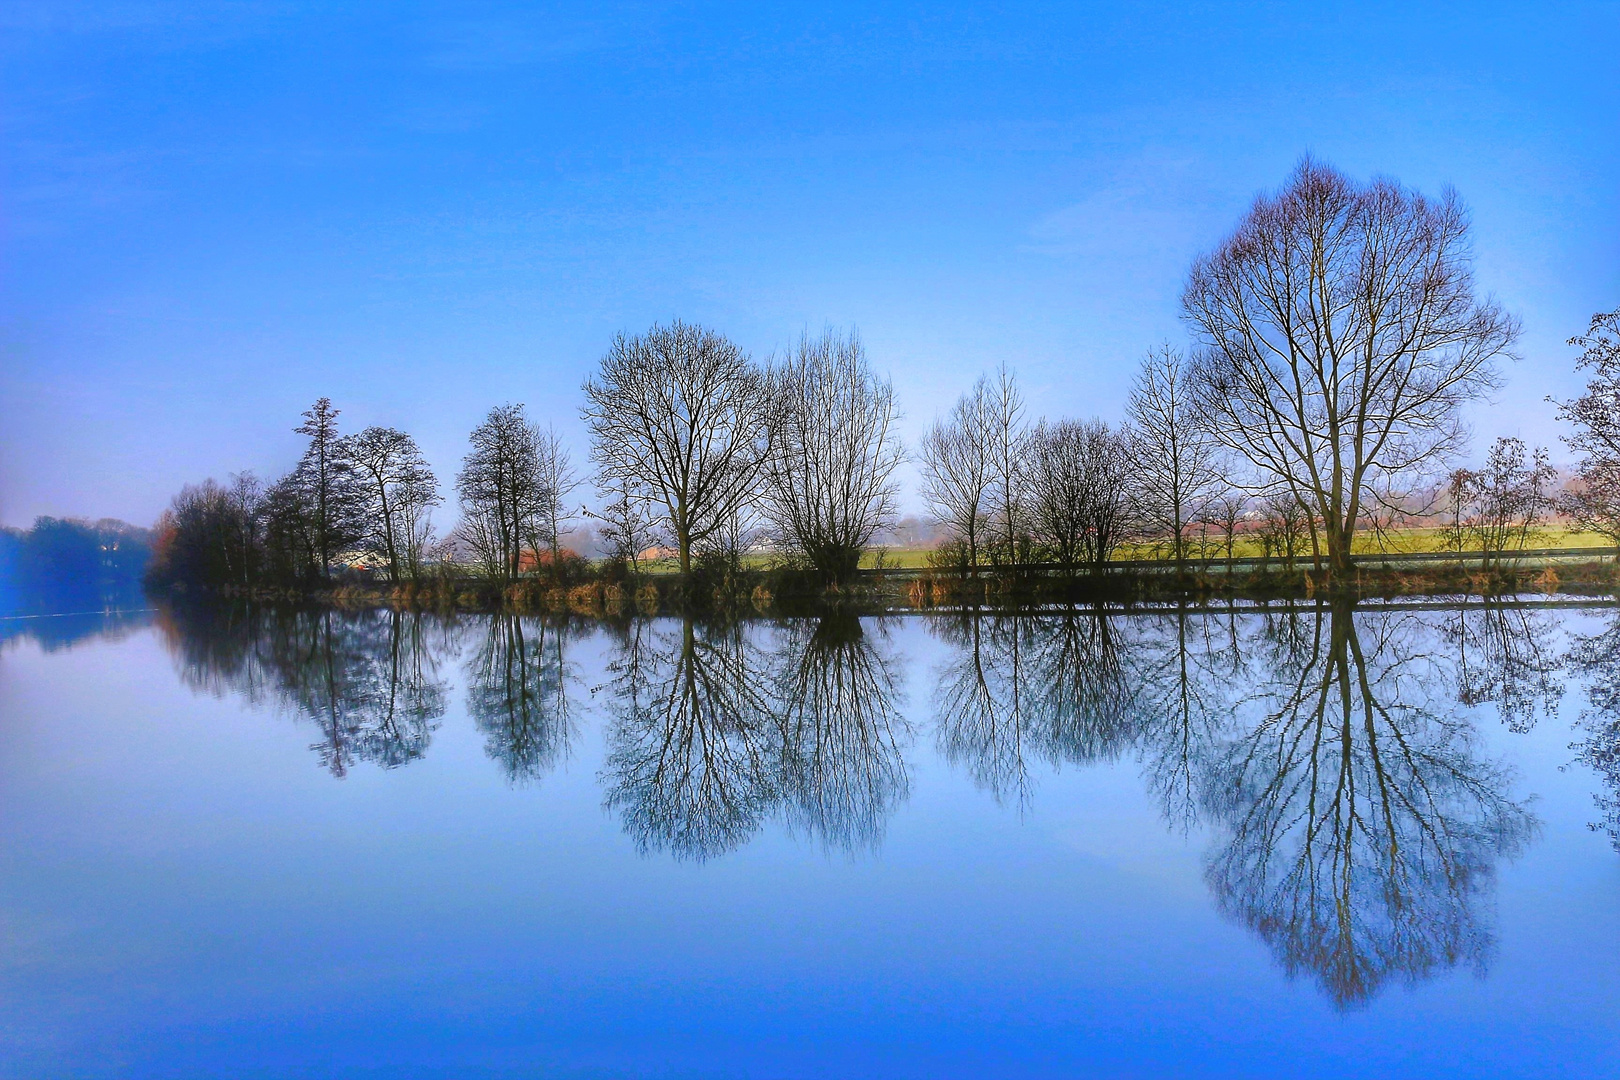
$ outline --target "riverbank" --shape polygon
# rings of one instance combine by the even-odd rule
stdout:
[[[1311,599],[1329,595],[1355,599],[1431,596],[1500,596],[1530,592],[1604,598],[1620,592],[1620,566],[1603,561],[1552,563],[1542,559],[1524,559],[1488,566],[1432,562],[1414,566],[1368,565],[1336,580],[1312,566],[1229,566],[1217,563],[1147,570],[1119,564],[1098,573],[1065,574],[1028,569],[961,571],[896,569],[866,571],[847,585],[826,585],[803,571],[783,567],[694,574],[653,573],[606,579],[584,576],[573,581],[530,577],[506,584],[446,572],[402,585],[348,580],[317,588],[270,586],[164,590],[164,595],[187,599],[211,598],[356,607],[383,606],[414,610],[559,613],[612,618],[693,612],[733,615],[812,614],[834,610],[877,612],[971,606],[1018,608],[1059,603],[1141,603]]]

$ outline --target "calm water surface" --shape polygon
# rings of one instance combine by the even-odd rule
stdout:
[[[1311,607],[720,623],[663,619],[617,626],[523,618],[275,611],[0,622],[0,1075],[8,1077],[1592,1077],[1620,1075],[1620,883],[1613,784],[1620,778],[1620,614],[1613,607]]]

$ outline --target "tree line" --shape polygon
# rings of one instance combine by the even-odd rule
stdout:
[[[907,451],[896,430],[900,415],[892,382],[874,372],[857,334],[830,329],[760,363],[719,332],[679,321],[615,339],[583,389],[590,464],[583,476],[563,442],[514,403],[495,407],[475,430],[453,486],[460,522],[441,539],[432,524],[446,494],[410,434],[381,426],[344,436],[325,397],[303,415],[307,450],[289,475],[265,485],[248,473],[185,488],[159,523],[155,579],[226,584],[330,582],[335,565],[362,563],[401,583],[451,561],[501,583],[573,566],[561,537],[588,515],[613,564],[635,571],[646,551],[669,552],[683,573],[755,550],[777,551],[834,584],[852,578],[876,536],[896,521],[899,464],[912,459],[922,480],[918,495],[947,536],[934,561],[970,575],[1045,565],[1069,572],[1103,567],[1125,543],[1148,546],[1180,564],[1252,541],[1289,562],[1306,553],[1332,577],[1350,571],[1357,538],[1415,522],[1437,523],[1448,546],[1499,551],[1522,545],[1556,512],[1620,542],[1620,312],[1600,315],[1575,343],[1595,378],[1583,397],[1559,404],[1580,469],[1561,496],[1545,450],[1497,439],[1480,469],[1444,471],[1468,448],[1462,409],[1499,386],[1499,362],[1513,357],[1520,324],[1473,282],[1468,212],[1450,189],[1433,199],[1385,178],[1362,183],[1307,157],[1278,192],[1259,196],[1228,237],[1191,266],[1180,303],[1191,347],[1157,346],[1141,361],[1123,421],[1033,417],[1008,366],[982,378]],[[569,509],[587,481],[597,494],[597,510]]]
[[[23,612],[58,614],[99,612],[143,606],[142,579],[148,564],[152,539],[150,531],[111,518],[92,521],[41,516],[26,530],[0,528],[0,616]]]

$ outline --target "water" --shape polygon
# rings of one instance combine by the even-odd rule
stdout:
[[[0,1075],[11,1077],[854,1077],[1045,1076],[1590,1077],[1620,1075],[1620,859],[1613,837],[1620,615],[1614,608],[1418,606],[787,621],[727,625],[664,619],[616,627],[531,619],[269,611],[0,622]]]

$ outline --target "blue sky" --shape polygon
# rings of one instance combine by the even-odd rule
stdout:
[[[1551,444],[1559,432],[1544,397],[1578,387],[1563,340],[1620,301],[1620,92],[1614,57],[1620,5],[883,6],[834,7],[267,3],[10,3],[0,21],[0,523],[23,524],[42,512],[152,520],[181,482],[246,468],[275,475],[297,457],[297,413],[325,393],[352,427],[382,421],[414,431],[444,478],[453,476],[470,428],[492,404],[521,400],[584,451],[577,389],[613,334],[677,316],[714,325],[760,356],[825,323],[859,327],[875,365],[893,375],[913,435],[982,371],[1006,360],[1019,372],[1037,414],[1118,417],[1136,358],[1158,340],[1184,341],[1177,301],[1188,262],[1221,239],[1257,192],[1276,186],[1307,150],[1360,177],[1382,172],[1428,192],[1453,183],[1474,211],[1478,281],[1524,319],[1523,354],[1494,403],[1475,412],[1478,440],[1508,433]]]

